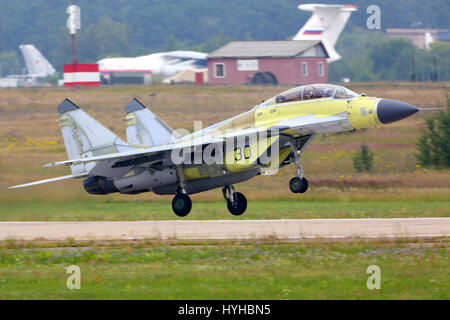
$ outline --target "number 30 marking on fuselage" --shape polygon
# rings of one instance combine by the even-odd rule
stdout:
[[[244,148],[238,147],[234,150],[235,154],[235,161],[239,161],[243,159],[242,155],[244,152],[244,157],[246,159],[250,159],[251,157],[251,146],[245,146]],[[243,153],[242,149],[244,149],[244,151]]]

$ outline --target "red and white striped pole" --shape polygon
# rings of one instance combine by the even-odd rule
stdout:
[[[67,22],[67,27],[70,31],[72,40],[72,64],[68,64],[64,65],[64,84],[66,87],[79,86],[100,86],[100,76],[98,64],[79,64],[77,60],[75,41],[76,30],[81,29],[81,21],[80,8],[71,2],[71,4],[66,11],[69,15]]]

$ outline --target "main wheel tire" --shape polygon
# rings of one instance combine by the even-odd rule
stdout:
[[[236,192],[234,192],[233,194],[234,200],[233,204],[228,198],[227,201],[227,206],[230,213],[236,216],[242,215],[246,210],[247,206],[247,201],[245,197],[242,193]]]
[[[296,193],[303,193],[307,191],[309,184],[307,179],[305,178],[300,179],[299,177],[295,177],[290,180],[289,185],[291,192]]]
[[[179,193],[173,198],[172,203],[172,208],[175,214],[180,217],[184,217],[188,215],[190,213],[192,206],[192,202],[189,196],[185,194],[181,193]]]

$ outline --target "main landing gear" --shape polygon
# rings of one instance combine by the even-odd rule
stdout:
[[[245,211],[247,207],[247,201],[245,197],[242,193],[234,191],[234,187],[232,186],[225,186],[222,190],[224,198],[225,198],[227,202],[227,206],[230,213],[236,216],[242,215]]]
[[[178,182],[179,186],[176,194],[172,201],[172,208],[175,214],[180,217],[184,217],[189,214],[192,208],[192,202],[186,191],[186,186],[184,178],[183,169],[181,166],[176,166],[176,171],[178,178]]]
[[[180,217],[184,217],[188,215],[190,213],[192,206],[192,202],[190,198],[187,194],[181,193],[179,193],[173,198],[172,203],[172,208],[175,214]]]
[[[308,187],[309,184],[307,179],[303,176],[303,172],[301,163],[300,158],[300,150],[297,149],[295,139],[292,137],[290,137],[290,143],[294,159],[293,159],[296,166],[297,172],[297,177],[292,178],[289,183],[289,187],[292,193],[303,193],[307,191]]]
[[[180,166],[175,166],[178,179],[178,189],[176,194],[172,201],[172,208],[175,214],[180,217],[184,217],[188,215],[192,208],[192,202],[186,191],[186,184],[184,179],[183,168]],[[224,198],[226,199],[228,209],[231,214],[238,216],[244,213],[247,207],[247,201],[245,197],[242,193],[235,192],[233,186],[224,186],[222,190]]]

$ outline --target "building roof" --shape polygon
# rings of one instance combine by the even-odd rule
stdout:
[[[279,58],[289,58],[298,56],[303,52],[319,44],[326,53],[324,46],[321,43],[321,41],[315,40],[289,40],[287,41],[233,41],[218,49],[208,55],[208,59],[229,58],[260,58],[264,57]]]
[[[421,35],[427,33],[436,34],[442,29],[427,29],[407,28],[387,28],[386,30],[386,34],[389,35],[414,35],[419,34]]]

